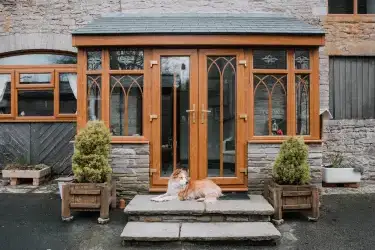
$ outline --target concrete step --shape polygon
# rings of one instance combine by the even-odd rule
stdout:
[[[270,216],[273,215],[274,211],[273,207],[260,195],[249,195],[250,199],[244,200],[219,200],[215,203],[210,204],[206,204],[202,202],[192,201],[183,201],[175,200],[164,202],[152,202],[150,199],[155,196],[151,195],[137,195],[127,206],[124,211],[128,216],[128,221],[153,222],[235,222],[252,222],[256,221],[265,222],[270,221]]]
[[[142,222],[129,222],[125,227],[121,235],[124,246],[130,243],[153,242],[219,242],[224,241],[228,242],[241,241],[258,244],[262,242],[268,244],[274,244],[278,242],[281,237],[280,233],[271,222],[234,222],[200,223],[178,223],[156,222],[152,223]]]

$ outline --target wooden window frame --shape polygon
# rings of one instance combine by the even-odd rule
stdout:
[[[77,131],[85,126],[88,121],[87,114],[87,75],[101,75],[101,119],[109,129],[110,125],[110,75],[143,75],[143,89],[142,112],[142,136],[112,136],[111,141],[113,143],[149,143],[150,133],[149,110],[151,110],[151,69],[146,62],[149,62],[152,58],[152,49],[143,49],[144,53],[144,70],[111,70],[109,62],[109,47],[103,47],[101,48],[79,48],[78,57],[78,62],[80,73],[77,80],[80,84],[78,86],[78,100],[83,100],[78,103],[78,113],[81,114],[77,119]],[[102,66],[101,70],[87,70],[87,51],[91,50],[101,50],[102,54]]]
[[[319,134],[320,127],[319,126],[319,79],[319,52],[318,48],[307,48],[310,52],[310,65],[309,69],[295,69],[295,50],[298,48],[287,48],[287,69],[253,69],[253,50],[247,51],[247,56],[249,63],[248,72],[247,72],[249,80],[248,94],[249,100],[249,128],[248,126],[249,134],[248,139],[249,143],[281,143],[291,136],[302,136],[306,142],[315,142],[320,143],[321,141]],[[255,98],[254,97],[254,74],[287,74],[287,112],[286,116],[287,128],[287,133],[282,136],[274,136],[270,135],[258,136],[254,135],[255,122],[254,115]],[[296,135],[296,109],[295,86],[295,76],[299,74],[310,74],[309,113],[309,123],[310,135]]]
[[[12,83],[11,88],[11,114],[0,114],[0,122],[75,122],[77,115],[75,114],[59,114],[59,78],[55,78],[61,73],[77,73],[77,65],[73,64],[58,64],[56,65],[52,64],[50,65],[0,65],[0,73],[7,74],[11,74],[11,79]],[[18,116],[18,91],[22,90],[28,91],[35,90],[52,90],[54,95],[54,112],[53,116]],[[37,73],[51,73],[51,80],[50,84],[20,84],[19,76],[24,73],[30,74]]]
[[[369,18],[373,20],[374,17],[375,19],[375,13],[373,14],[359,14],[358,11],[358,0],[352,0],[353,2],[353,13],[347,14],[330,14],[329,11],[329,1],[327,1],[327,15],[330,17],[337,17],[337,21],[343,20],[342,21],[348,20],[348,18],[353,19],[359,19],[359,20],[363,19],[367,19]]]

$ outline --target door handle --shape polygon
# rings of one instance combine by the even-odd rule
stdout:
[[[158,117],[159,116],[155,114],[151,114],[150,117],[150,122],[154,121],[153,120],[153,119],[157,119]]]
[[[192,113],[192,123],[195,124],[196,116],[195,108],[195,104],[193,104],[192,107],[192,109],[188,110],[185,111],[188,113]]]
[[[204,108],[204,104],[202,104],[201,115],[201,123],[204,124],[204,117],[205,117],[204,113],[211,113],[211,110],[205,110]]]
[[[239,118],[244,120],[246,123],[247,119],[247,114],[241,114],[240,113]]]

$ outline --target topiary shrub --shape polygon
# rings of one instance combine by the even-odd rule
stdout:
[[[74,153],[72,159],[72,165],[74,176],[77,182],[84,183],[103,183],[109,181],[111,170],[109,163],[110,145],[111,135],[109,130],[102,121],[89,121],[86,127],[79,132],[75,139]]]
[[[282,144],[280,150],[273,167],[273,178],[275,182],[281,185],[301,185],[308,184],[310,180],[310,170],[308,162],[308,148],[305,144],[302,138],[291,137]]]

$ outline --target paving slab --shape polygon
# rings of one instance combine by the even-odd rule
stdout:
[[[121,235],[122,240],[127,241],[175,241],[179,239],[180,223],[165,223],[155,222],[151,223],[143,222],[128,222],[125,227]]]
[[[250,195],[250,200],[219,200],[214,203],[210,203],[206,204],[205,213],[216,214],[226,214],[247,215],[255,215],[253,214],[262,215],[274,215],[274,209],[263,196],[259,195]]]
[[[163,202],[156,202],[150,200],[157,195],[137,195],[129,203],[124,210],[125,213],[134,215],[137,214],[186,214],[202,214],[205,209],[204,203],[195,201],[185,201],[175,200]]]
[[[267,241],[278,240],[282,237],[280,233],[271,222],[219,222],[217,223],[182,223],[180,234],[180,240],[183,241],[240,241],[244,240],[251,241]]]

